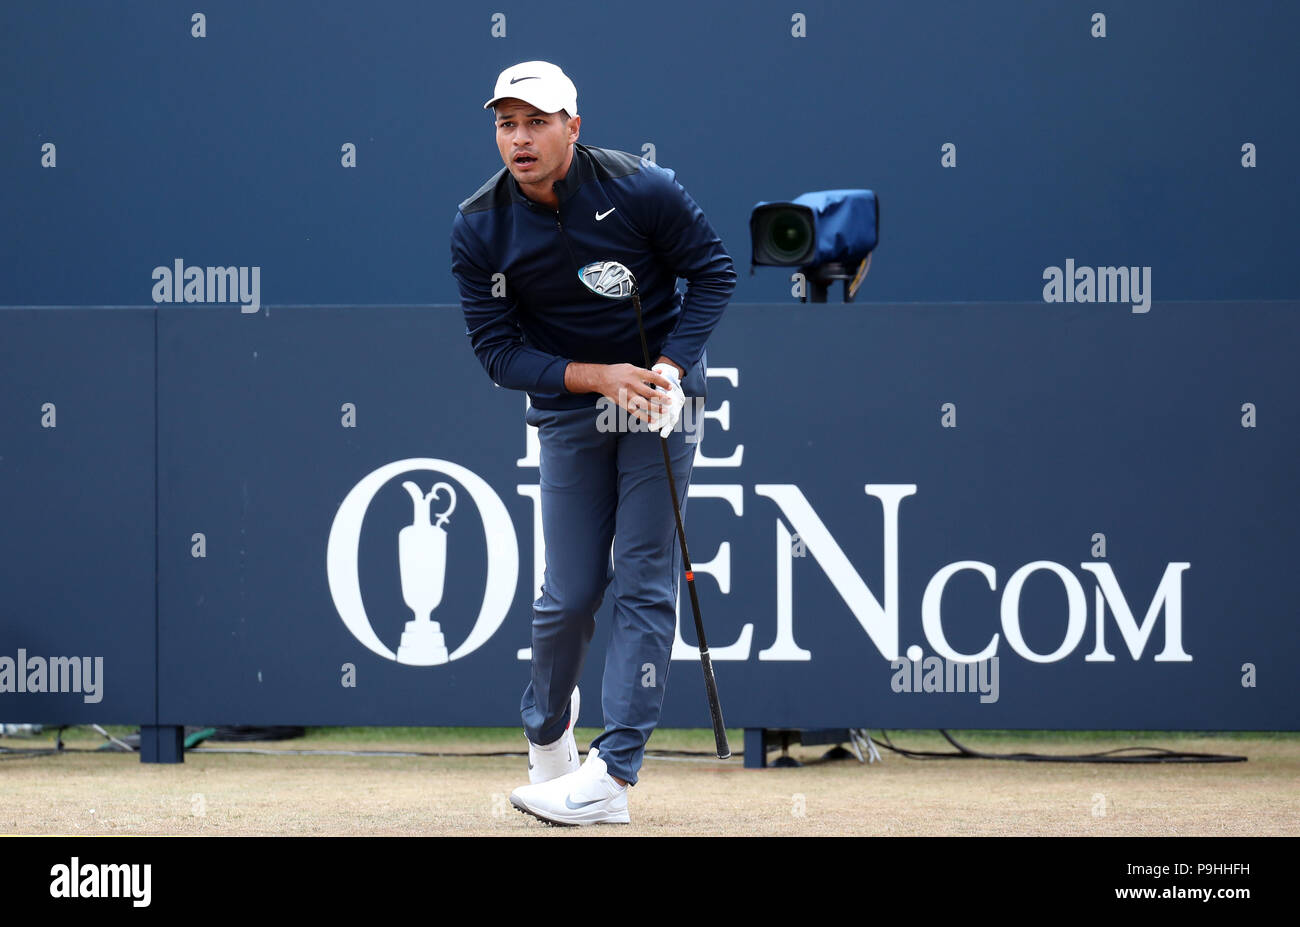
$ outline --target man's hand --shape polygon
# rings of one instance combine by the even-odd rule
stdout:
[[[653,424],[654,419],[664,414],[671,403],[671,394],[676,382],[655,371],[664,365],[656,365],[656,370],[647,370],[631,364],[604,365],[571,362],[565,370],[565,386],[569,391],[578,393],[593,392],[606,396],[640,420]]]
[[[662,438],[667,438],[676,426],[685,403],[684,393],[680,384],[680,369],[671,362],[656,363],[652,370],[672,382],[671,389],[661,392],[666,392],[666,405],[662,400],[659,404],[659,413],[651,418],[650,427],[658,429]]]

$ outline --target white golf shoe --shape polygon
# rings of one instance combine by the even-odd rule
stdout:
[[[620,785],[608,774],[605,761],[601,759],[597,748],[591,748],[586,760],[578,770],[547,782],[520,787],[512,792],[510,799],[514,807],[547,823],[559,825],[584,825],[604,823],[630,823],[627,804],[627,786]]]
[[[581,762],[573,732],[579,715],[580,701],[579,689],[575,686],[571,699],[570,719],[563,735],[550,745],[540,746],[529,742],[529,755],[528,759],[530,784],[538,784],[555,779],[579,769]]]

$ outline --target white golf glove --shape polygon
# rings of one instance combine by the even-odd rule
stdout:
[[[661,438],[667,438],[679,421],[685,402],[685,396],[680,384],[680,379],[677,368],[673,364],[661,363],[652,366],[651,370],[673,383],[670,390],[665,390],[661,387],[655,388],[667,397],[667,403],[661,414],[651,417],[649,424],[651,428],[659,430]]]

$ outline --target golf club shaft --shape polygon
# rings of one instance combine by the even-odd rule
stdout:
[[[723,760],[731,755],[720,704],[715,677],[709,653],[694,581],[694,574],[689,554],[682,521],[667,439],[660,436],[661,447],[670,491],[689,595],[691,603],[712,723],[715,737],[716,755]],[[646,369],[650,369],[652,365],[643,323],[639,296],[634,289],[632,295]]]

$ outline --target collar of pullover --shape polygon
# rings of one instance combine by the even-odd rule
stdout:
[[[588,154],[575,142],[573,155],[569,168],[564,177],[553,184],[553,190],[557,196],[561,207],[574,195],[589,175],[589,168],[586,161]],[[517,202],[521,202],[530,208],[540,210],[548,210],[546,206],[529,199],[521,190],[517,180],[507,171],[512,198]]]

